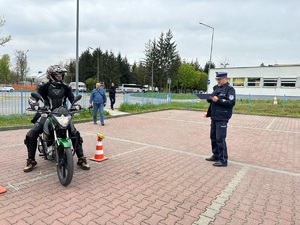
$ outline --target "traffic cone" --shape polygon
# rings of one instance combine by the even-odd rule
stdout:
[[[6,191],[6,189],[1,186],[0,187],[0,194],[7,192]]]
[[[104,135],[99,133],[97,135],[97,141],[95,154],[93,158],[91,158],[89,159],[95,161],[99,162],[103,161],[108,159],[108,158],[104,156],[104,153],[102,143],[103,138],[104,140]]]

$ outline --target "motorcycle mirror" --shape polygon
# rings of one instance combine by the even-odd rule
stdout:
[[[33,92],[32,91],[31,96],[34,98],[40,100],[43,102],[44,102],[43,98],[42,97],[39,93]]]
[[[73,104],[78,101],[82,98],[82,95],[79,95],[75,96],[75,98],[72,104]]]

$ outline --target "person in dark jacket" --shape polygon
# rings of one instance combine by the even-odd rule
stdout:
[[[45,101],[44,105],[48,107],[52,110],[65,105],[67,99],[72,103],[75,97],[70,87],[63,82],[64,76],[66,72],[66,69],[61,67],[58,65],[53,65],[48,68],[46,74],[49,81],[45,83],[41,83],[37,88],[37,92],[42,96]],[[24,172],[28,172],[32,171],[37,164],[35,160],[35,156],[37,145],[37,141],[38,135],[43,132],[43,126],[46,120],[46,117],[40,117],[35,121],[31,121],[35,123],[33,127],[26,135],[24,142],[27,147],[28,155],[27,164],[25,168],[24,167]],[[76,164],[85,170],[91,169],[87,163],[86,157],[84,157],[82,146],[83,140],[79,133],[76,129],[73,124],[71,124],[70,133],[72,139],[72,143],[79,161]],[[29,101],[30,106],[33,108],[37,105],[37,100],[31,97]]]
[[[111,83],[111,85],[109,89],[109,90],[110,106],[112,110],[114,110],[115,98],[116,93],[116,89],[114,83]]]
[[[216,75],[217,85],[214,86],[210,99],[207,100],[210,104],[209,108],[207,112],[207,117],[211,117],[211,128],[210,135],[212,150],[212,156],[205,159],[208,161],[214,161],[213,166],[222,167],[227,166],[228,160],[227,147],[226,142],[227,126],[228,122],[232,115],[233,108],[235,104],[236,95],[235,90],[227,81],[227,73],[221,72],[217,72]]]
[[[96,83],[96,88],[91,92],[90,101],[89,99],[90,107],[93,107],[94,111],[93,115],[93,119],[95,126],[97,123],[97,117],[98,109],[100,112],[100,121],[102,126],[104,126],[104,108],[106,105],[106,101],[107,101],[104,88],[103,87],[100,83]]]

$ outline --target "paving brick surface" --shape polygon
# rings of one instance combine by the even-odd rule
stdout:
[[[27,129],[0,131],[0,152],[1,162],[0,185],[8,191],[0,195],[0,224],[110,224],[114,225],[125,224],[164,225],[175,224],[179,225],[196,224],[206,225],[241,224],[274,224],[295,225],[300,224],[300,120],[296,118],[285,118],[234,114],[229,123],[227,139],[229,158],[228,168],[215,168],[204,158],[211,155],[209,138],[210,120],[204,119],[202,112],[179,110],[168,110],[106,119],[105,126],[96,126],[91,122],[76,124],[84,140],[83,144],[85,156],[89,158],[94,156],[97,141],[96,134],[102,132],[105,136],[103,143],[104,155],[110,159],[99,163],[90,160],[91,171],[84,171],[76,167],[72,182],[67,188],[59,184],[54,163],[36,157],[38,164],[31,173],[23,173],[27,153],[26,148],[23,142]]]

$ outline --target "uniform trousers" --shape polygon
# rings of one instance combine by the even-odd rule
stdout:
[[[227,125],[228,121],[218,120],[211,120],[211,127],[210,136],[212,149],[213,157],[217,159],[218,159],[218,161],[222,163],[227,164],[228,157],[227,150],[226,139],[227,129]]]

